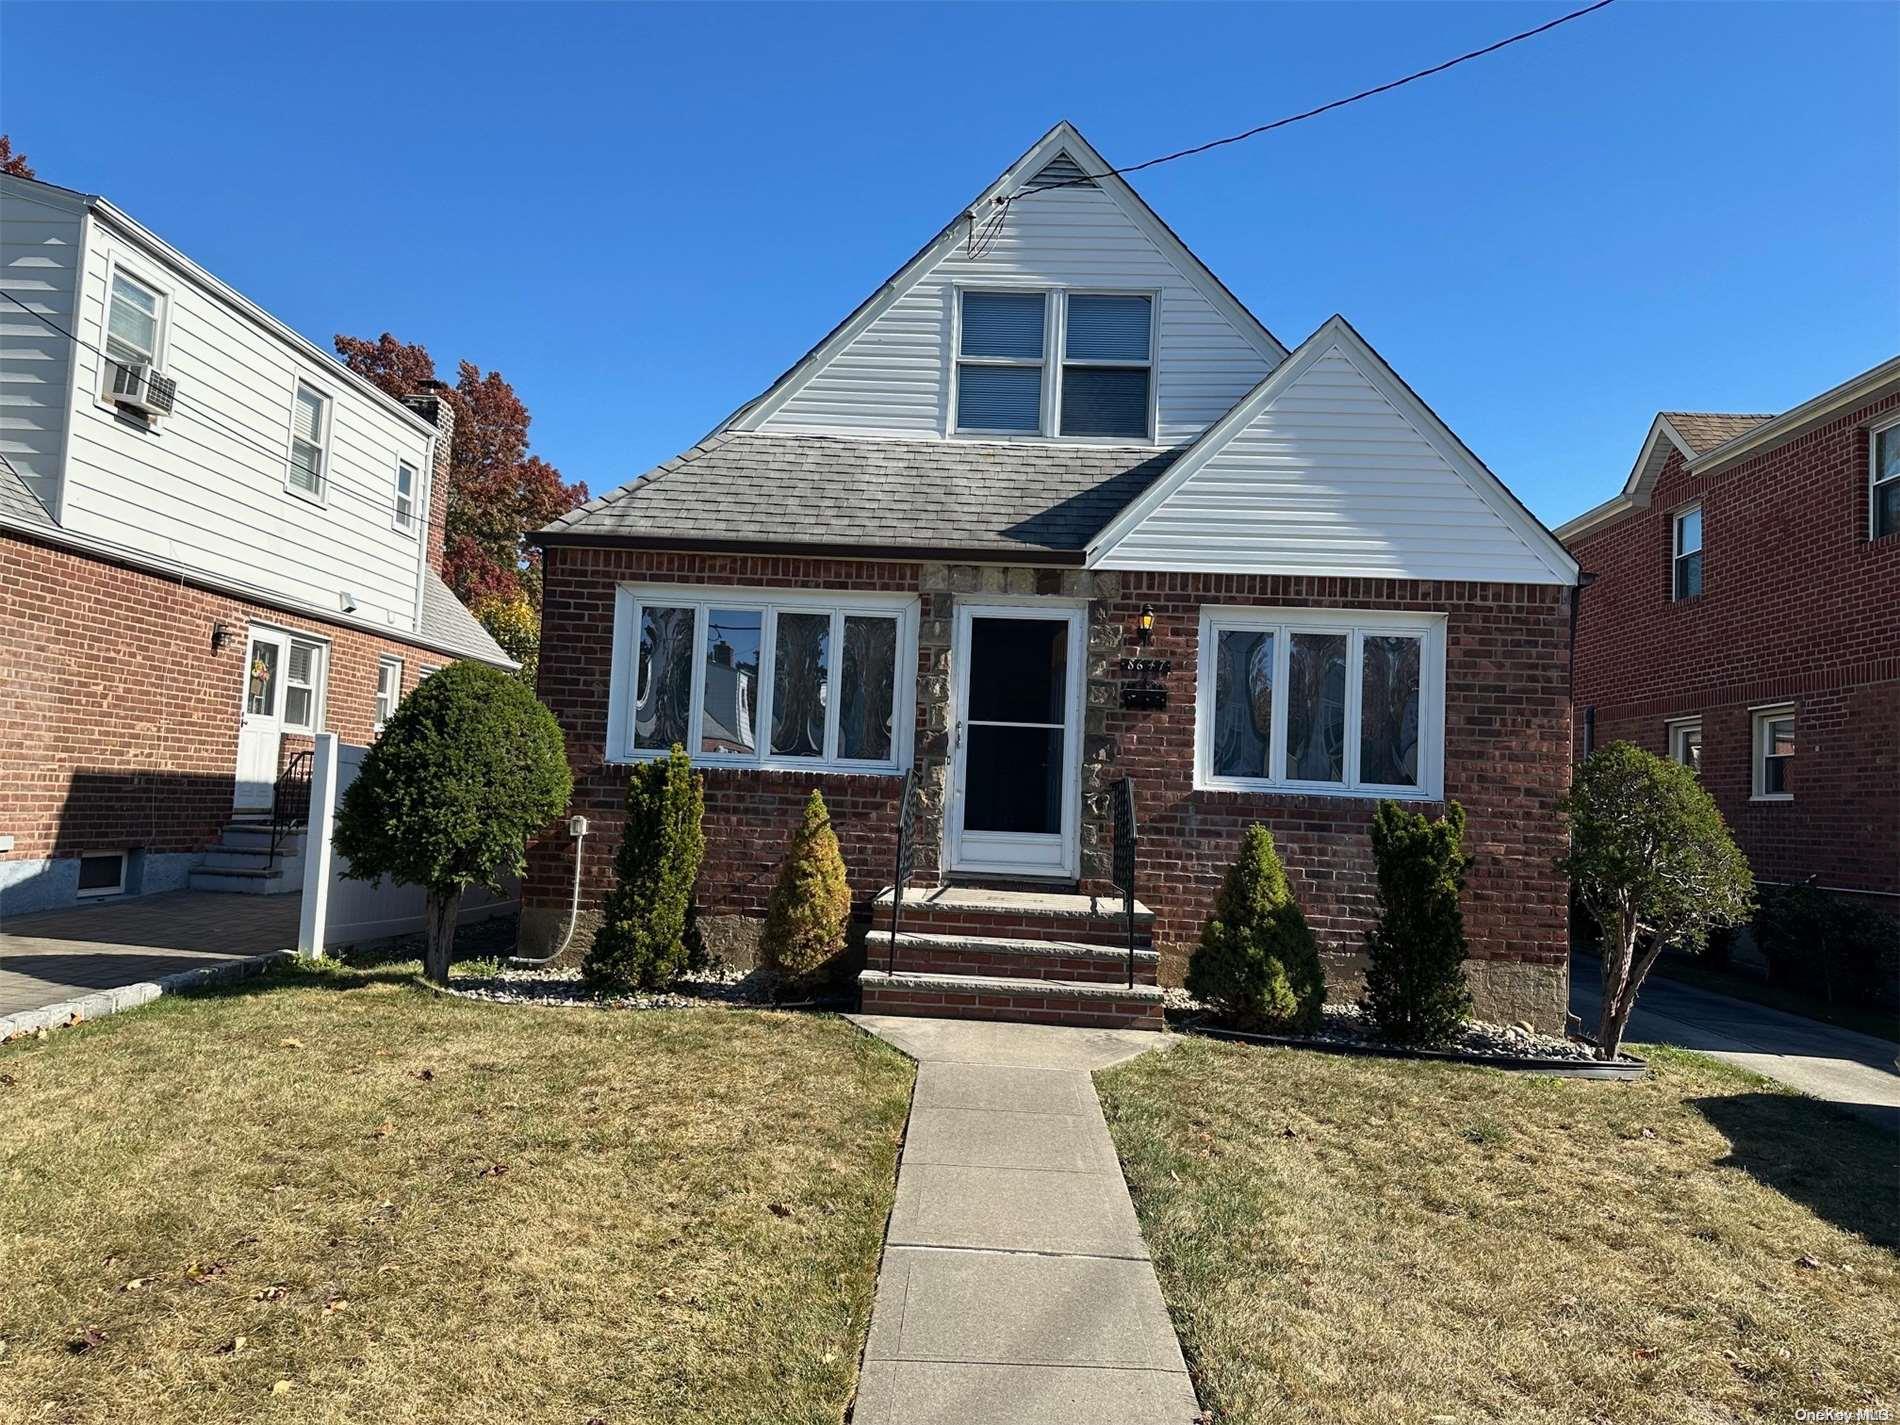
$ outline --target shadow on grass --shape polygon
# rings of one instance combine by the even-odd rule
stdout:
[[[1900,1250],[1900,1137],[1824,1103],[1795,1094],[1759,1092],[1690,1099],[1689,1103],[1729,1140],[1731,1152],[1721,1165],[1738,1168],[1771,1189],[1806,1206],[1826,1220],[1873,1243]]]

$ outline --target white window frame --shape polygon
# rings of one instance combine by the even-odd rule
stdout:
[[[172,295],[168,287],[154,280],[144,271],[115,256],[108,263],[105,275],[104,305],[98,343],[100,366],[94,396],[96,404],[117,414],[122,410],[108,395],[112,383],[111,368],[118,359],[109,355],[110,327],[114,282],[121,277],[144,289],[156,298],[157,311],[154,347],[149,359],[150,369],[163,371],[168,340]]]
[[[1666,720],[1667,744],[1669,759],[1681,765],[1690,765],[1683,753],[1684,746],[1692,739],[1700,749],[1703,729],[1702,717],[1698,716]]]
[[[607,735],[607,760],[622,764],[666,757],[669,749],[633,747],[639,631],[643,607],[695,608],[691,692],[685,748],[696,766],[872,775],[899,775],[912,764],[917,676],[917,637],[920,602],[914,595],[751,587],[621,585],[617,587]],[[712,609],[761,613],[760,684],[755,719],[759,747],[753,755],[702,752],[705,622]],[[825,755],[820,758],[774,756],[770,749],[775,684],[776,618],[778,612],[831,612],[832,618],[827,694]],[[861,615],[897,619],[892,757],[882,761],[842,759],[837,753],[844,617]]]
[[[324,641],[290,633],[287,638],[282,666],[280,670],[282,684],[279,701],[281,710],[280,727],[284,733],[313,735],[324,727],[324,699],[327,680],[328,646]],[[289,714],[290,693],[293,688],[309,690],[309,721],[305,723],[293,722]],[[309,681],[300,683],[294,680],[292,666],[295,649],[299,644],[311,650]]]
[[[1751,801],[1762,802],[1793,801],[1794,791],[1766,792],[1766,770],[1769,729],[1775,721],[1787,720],[1796,724],[1794,753],[1787,754],[1787,760],[1792,763],[1798,750],[1798,732],[1797,705],[1792,702],[1751,707]]]
[[[1705,581],[1695,594],[1682,593],[1680,573],[1683,561],[1691,555],[1702,556],[1706,541],[1706,517],[1700,502],[1683,507],[1672,514],[1671,602],[1683,602],[1701,597],[1706,586]],[[1698,519],[1698,545],[1692,550],[1685,550],[1682,545],[1684,523],[1692,514]],[[1705,573],[1705,561],[1701,567]]]
[[[413,538],[418,526],[417,500],[421,487],[420,463],[400,455],[396,462],[396,468],[392,483],[392,529]],[[406,494],[403,487],[404,471],[409,473],[409,485]],[[402,512],[406,500],[407,516]]]
[[[404,669],[404,661],[399,657],[385,655],[379,657],[377,667],[377,682],[374,700],[374,731],[381,733],[401,700]],[[384,709],[384,678],[392,669],[394,673],[394,687],[388,700],[388,707]]]
[[[1196,694],[1196,789],[1325,796],[1338,798],[1438,801],[1444,798],[1444,771],[1447,615],[1442,612],[1277,608],[1214,604],[1201,606]],[[1213,769],[1218,634],[1223,631],[1274,633],[1273,711],[1268,766],[1284,771],[1286,751],[1288,667],[1291,634],[1348,634],[1343,781],[1335,783],[1264,777],[1215,776]],[[1390,786],[1359,781],[1364,637],[1395,636],[1423,638],[1421,651],[1417,786]]]
[[[283,485],[285,492],[300,500],[326,507],[330,480],[331,453],[335,406],[334,392],[300,374],[293,377],[287,414],[285,467]],[[302,390],[308,390],[323,401],[319,454],[318,487],[313,493],[297,485],[293,479],[297,400]]]
[[[981,441],[1058,441],[1068,444],[1118,446],[1159,444],[1159,353],[1163,292],[1157,287],[1009,283],[1009,280],[970,280],[953,283],[945,350],[949,367],[942,430],[946,438]],[[1061,435],[1060,430],[1062,379],[1066,365],[1067,298],[1071,295],[1145,297],[1150,303],[1149,391],[1146,435],[1136,436]],[[963,298],[965,293],[1043,294],[1045,299],[1044,350],[1040,362],[1024,358],[963,357],[960,353]],[[1039,423],[1036,431],[962,429],[957,424],[960,366],[966,364],[1039,367],[1043,373]],[[1141,362],[1081,361],[1072,364],[1084,366],[1122,366],[1143,370]]]
[[[1877,495],[1882,488],[1900,482],[1900,475],[1891,476],[1884,480],[1879,477],[1879,450],[1880,438],[1883,434],[1892,433],[1894,439],[1900,440],[1900,416],[1896,416],[1869,427],[1868,461],[1869,465],[1868,481],[1869,509],[1868,531],[1870,540],[1889,538],[1900,535],[1900,527],[1881,533],[1877,526]]]
[[[82,862],[116,856],[119,860],[119,877],[117,883],[108,887],[76,887],[75,894],[77,898],[91,898],[121,895],[126,892],[131,852],[127,851],[83,851],[78,859]]]

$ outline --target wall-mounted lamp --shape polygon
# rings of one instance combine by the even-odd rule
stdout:
[[[1143,606],[1138,619],[1138,641],[1144,645],[1150,643],[1155,623],[1155,612],[1152,604]]]
[[[223,622],[215,622],[211,635],[211,648],[214,654],[221,651],[224,645],[228,641],[230,634],[229,626]]]

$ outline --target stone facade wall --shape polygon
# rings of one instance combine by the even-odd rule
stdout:
[[[1872,893],[1871,901],[1900,911],[1900,534],[1869,540],[1869,425],[1900,410],[1900,394],[1889,394],[1713,474],[1692,474],[1674,451],[1658,476],[1650,504],[1572,541],[1571,550],[1594,580],[1580,597],[1576,660],[1579,753],[1585,709],[1593,709],[1596,745],[1622,739],[1667,756],[1667,721],[1693,716],[1702,719],[1702,777],[1760,878],[1786,882],[1815,877],[1823,884]],[[1796,705],[1792,801],[1753,801],[1753,708],[1784,701]],[[1699,502],[1703,521],[1703,592],[1687,601],[1671,599],[1673,516]]]
[[[1259,820],[1274,830],[1306,909],[1326,947],[1336,996],[1356,991],[1359,943],[1373,907],[1368,800],[1203,791],[1193,787],[1194,700],[1200,608],[1211,601],[1262,606],[1437,610],[1448,613],[1446,793],[1466,806],[1476,863],[1466,901],[1473,985],[1488,1013],[1560,1028],[1567,980],[1566,889],[1552,867],[1563,841],[1555,804],[1569,784],[1569,591],[1557,588],[1392,581],[1095,573],[1071,569],[558,548],[547,551],[544,644],[540,690],[566,730],[576,777],[575,809],[593,820],[583,868],[583,906],[595,905],[609,884],[624,795],[625,768],[604,762],[614,591],[618,582],[914,592],[920,600],[916,758],[922,796],[916,821],[918,883],[938,880],[948,764],[952,618],[959,599],[1037,595],[1089,600],[1086,709],[1082,748],[1081,889],[1108,891],[1109,786],[1124,774],[1136,777],[1142,833],[1141,898],[1156,911],[1164,981],[1176,981],[1244,827]],[[900,777],[706,769],[708,859],[699,885],[702,911],[720,948],[748,956],[785,846],[811,787],[825,792],[860,905],[890,880]],[[523,930],[526,950],[543,953],[564,931],[574,865],[572,843],[556,829],[531,847]],[[1150,713],[1120,707],[1121,656],[1170,658],[1169,707]],[[1145,605],[1157,611],[1152,643],[1136,643],[1136,624]]]

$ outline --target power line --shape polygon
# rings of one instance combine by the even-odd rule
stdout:
[[[1326,104],[1224,137],[1131,165],[1028,188],[993,200],[1004,208],[1018,199],[1063,188],[1090,184],[1108,176],[1122,176],[1243,141],[1397,89],[1499,51],[1607,7],[1615,0],[1597,0],[1589,5],[1457,57]]]
[[[262,454],[277,463],[287,459],[287,450],[264,445],[249,433],[227,423],[214,411],[183,394],[174,394],[174,401],[206,426]],[[323,473],[324,487],[355,500],[382,514],[395,515],[398,509],[393,497],[341,476],[329,467]],[[44,314],[36,311],[3,289],[0,294],[14,305],[78,347],[108,361],[117,359],[68,330]],[[426,514],[421,508],[419,486],[411,502],[410,521],[416,526],[426,523]]]

